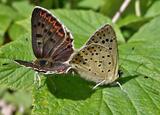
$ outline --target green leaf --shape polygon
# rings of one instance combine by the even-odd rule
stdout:
[[[45,8],[54,8],[52,7],[56,8],[57,7],[58,9],[59,5],[59,1],[55,0],[49,0],[45,1],[40,1],[39,5]]]
[[[8,28],[9,25],[11,21],[11,19],[10,19],[6,16],[4,15],[0,15],[0,35],[3,36],[5,32]]]
[[[30,60],[32,60],[34,56],[33,55],[32,49],[31,46],[31,41],[29,35],[24,35],[23,37],[18,40],[14,42],[9,43],[2,47],[1,46],[0,53],[0,87],[9,87],[15,89],[21,89],[30,90],[32,87],[34,75],[34,73],[32,70],[21,67],[14,62],[15,59]]]
[[[156,27],[159,27],[160,25],[159,21],[160,17],[158,17],[154,19],[149,23],[145,25],[141,28],[139,29],[138,33],[134,34],[135,35],[131,37],[129,41],[130,48],[133,47],[134,49],[133,53],[135,53],[137,57],[134,56],[131,58],[133,62],[140,63],[145,66],[143,67],[142,65],[138,70],[139,73],[146,76],[156,77],[154,78],[158,79],[157,76],[159,76],[160,72],[160,63],[159,59],[160,55],[159,51],[160,51],[159,47],[160,43],[160,38],[159,40],[160,34],[158,33],[160,33],[159,29]],[[145,68],[145,71],[143,70]],[[142,67],[142,71],[141,68],[141,67]]]
[[[3,38],[5,33],[7,30],[12,20],[7,16],[5,15],[0,15],[0,45],[3,44],[4,38]]]
[[[156,0],[148,10],[145,15],[145,17],[153,17],[159,15],[160,15],[159,6],[160,8],[160,1],[157,0],[157,2]]]
[[[33,95],[35,99],[34,104],[34,109],[32,113],[36,115],[41,113],[44,114],[68,114],[72,115],[77,114],[75,115],[88,114],[115,114],[118,108],[122,107],[124,108],[128,107],[128,109],[124,109],[120,112],[123,112],[127,113],[129,109],[131,113],[135,113],[134,107],[130,106],[132,105],[130,101],[127,97],[127,95],[116,87],[110,88],[100,89],[96,91],[92,91],[92,87],[89,87],[87,82],[81,79],[76,76],[73,77],[65,75],[66,76],[49,76],[46,82],[47,86],[42,87],[39,91],[35,89],[34,88]],[[122,99],[120,101],[116,101],[117,97]],[[119,107],[119,103],[120,105],[121,103],[125,103],[124,104]],[[115,112],[111,111],[115,109]]]
[[[137,30],[144,24],[148,22],[150,19],[151,18],[136,17],[138,16],[133,15],[129,15],[124,18],[118,21],[119,28],[120,27],[126,26],[134,29]]]
[[[87,8],[91,8],[95,10],[96,10],[102,6],[103,6],[105,2],[103,1],[105,0],[83,0],[78,3],[78,7]]]
[[[14,11],[15,10],[5,5],[0,4],[1,11],[0,14],[0,44],[1,46],[4,42],[4,35],[9,27],[11,23],[11,21],[15,18],[16,14],[16,12]]]
[[[17,13],[16,13],[14,9],[8,6],[1,4],[0,3],[1,12],[0,10],[0,15],[4,15],[8,17],[9,18],[14,19],[15,18]]]
[[[144,25],[144,24],[148,22],[153,18],[136,17],[138,16],[133,15],[129,15],[119,20],[117,23],[118,24],[121,29],[122,27],[122,31],[123,35],[126,39],[127,42],[129,40],[127,39],[131,39],[130,38],[134,33],[138,31],[140,27]]]
[[[119,1],[115,0],[110,1],[112,0],[104,0],[105,2],[105,3],[100,10],[100,12],[104,14],[105,15],[110,16],[108,17],[113,17],[115,13],[119,10],[120,5],[122,4],[123,0],[117,0]]]
[[[69,75],[57,75],[46,76],[47,78],[45,82],[47,84],[38,90],[33,89],[33,95],[35,100],[34,105],[33,114],[68,114],[72,115],[93,114],[97,115],[102,114],[106,115],[111,114],[117,115],[122,114],[133,115],[137,114],[140,115],[144,114],[151,115],[159,115],[160,111],[160,77],[159,79],[160,73],[160,40],[160,29],[156,27],[160,27],[160,17],[157,17],[149,23],[144,26],[130,39],[129,43],[123,44],[125,43],[119,45],[120,62],[120,66],[124,73],[122,77],[118,81],[122,84],[123,90],[120,89],[120,87],[106,86],[100,87],[96,90],[92,90],[93,85],[84,80],[80,79],[78,75],[73,76]]]
[[[20,16],[24,17],[28,17],[31,13],[34,6],[31,5],[31,3],[30,5],[28,1],[17,1],[19,2],[14,2],[13,5],[13,7],[17,10],[20,15]]]
[[[11,26],[9,29],[9,35],[12,40],[15,40],[22,37],[22,36],[31,31],[30,22],[30,18],[28,18],[23,20],[17,21],[15,21]]]
[[[0,44],[1,46],[4,42],[3,36],[0,36]]]
[[[13,2],[12,7],[13,5],[13,8],[17,11],[17,15],[16,18],[13,23],[9,29],[9,31],[8,32],[11,40],[16,40],[16,39],[21,37],[28,32],[28,30],[32,29],[30,27],[30,22],[29,18],[30,18],[34,5],[33,7],[31,4],[30,5],[28,1],[19,1],[17,2]],[[19,23],[20,21],[20,25]]]

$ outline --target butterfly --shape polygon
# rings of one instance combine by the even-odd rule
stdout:
[[[32,47],[34,54],[37,59],[36,60],[31,62],[19,60],[15,60],[16,62],[17,63],[26,67],[32,68],[34,70],[38,72],[41,72],[45,74],[49,74],[58,73],[58,74],[62,73],[66,73],[67,71],[70,67],[66,62],[69,58],[73,52],[73,43],[72,45],[73,39],[72,35],[69,31],[58,19],[47,10],[41,7],[37,7],[39,6],[35,7],[32,13],[31,22],[32,43]]]
[[[83,47],[77,52],[72,55],[70,59],[69,63],[76,72],[80,74],[81,77],[87,80],[97,83],[97,84],[94,88],[94,90],[97,86],[107,84],[113,83],[119,76],[118,73],[118,53],[116,36],[115,32],[111,25],[107,24],[106,24],[95,32],[89,39]]]

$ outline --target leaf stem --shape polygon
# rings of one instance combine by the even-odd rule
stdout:
[[[113,15],[112,22],[115,23],[116,23],[118,19],[119,19],[121,15],[125,10],[131,1],[132,0],[125,0],[122,4],[119,10],[119,12],[118,10],[114,16]]]
[[[140,17],[141,15],[140,2],[140,0],[136,0],[135,3],[135,10],[136,16]]]

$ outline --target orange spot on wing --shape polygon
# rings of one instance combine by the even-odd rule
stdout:
[[[45,20],[48,21],[49,21],[49,17],[45,17]]]
[[[52,23],[51,17],[49,17],[48,20],[49,23]]]
[[[57,26],[55,26],[56,32],[60,32],[59,31],[61,27]]]
[[[53,18],[50,16],[47,17],[47,13],[43,11],[40,11],[39,16],[40,14],[40,18],[41,17],[47,21],[48,22],[52,24],[53,28],[50,29],[50,32],[54,32],[56,29],[56,33],[61,37],[64,37],[64,33],[60,32],[60,29],[63,27],[59,26],[60,25],[57,21],[57,20]],[[56,22],[58,25],[58,26],[57,27]]]
[[[51,27],[50,32],[54,32],[54,29],[52,28]]]
[[[58,35],[62,37],[65,35],[61,33],[59,32],[58,31]]]
[[[42,11],[40,11],[40,15],[42,18],[46,18],[46,13]]]
[[[39,14],[40,14],[41,17],[43,14],[43,12],[41,10]]]
[[[52,26],[54,27],[56,23],[56,21],[54,19],[52,22]]]

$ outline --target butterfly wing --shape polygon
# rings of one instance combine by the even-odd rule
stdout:
[[[51,58],[49,59],[55,58],[54,52],[57,50],[59,50],[59,47],[64,48],[68,47],[68,45],[72,45],[72,36],[68,30],[54,17],[56,16],[54,16],[48,11],[47,10],[40,7],[36,7],[33,11],[31,20],[32,26],[32,43],[33,51],[36,57],[39,58],[44,58],[46,59]],[[67,50],[68,55],[66,57],[62,57],[66,59],[63,60],[67,60],[72,53],[73,51],[72,47],[70,47],[70,51]],[[62,43],[66,41],[66,39],[70,39],[69,42],[65,43]],[[68,35],[66,34],[69,33]]]
[[[32,68],[34,70],[39,72],[43,72],[45,74],[49,74],[58,73],[58,74],[67,72],[68,71],[68,67],[69,68],[71,67],[69,65],[64,63],[58,62],[52,64],[51,67],[45,66],[40,66],[34,63],[20,60],[15,60],[15,62],[26,67]]]
[[[111,25],[107,24],[103,26],[94,33],[87,42],[86,45],[88,45],[92,43],[100,44],[101,45],[105,47],[106,47],[106,48],[111,50],[111,54],[114,55],[114,62],[115,60],[118,65],[118,51],[117,44],[116,35],[114,30]]]
[[[68,29],[61,24],[59,20],[57,20],[55,16],[54,16],[47,10],[43,8],[39,7],[35,7],[32,13],[31,23],[32,31],[32,45],[33,51],[35,55],[37,58],[37,60],[33,62],[29,62],[18,60],[14,60],[19,64],[28,67],[29,67],[39,72],[50,73],[62,73],[66,71],[69,67],[68,64],[64,63],[63,62],[67,61],[73,52],[73,47],[72,49],[73,43],[72,45],[73,38],[71,34]]]
[[[76,69],[81,76],[86,79],[90,81],[93,81],[97,83],[102,82],[104,80],[106,80],[105,83],[106,84],[113,82],[117,77],[117,70],[116,63],[113,58],[114,56],[110,53],[109,49],[105,48],[105,47],[98,44],[93,43],[81,49],[78,53],[74,54],[70,63],[74,69]]]
[[[97,83],[101,82],[104,80],[105,80],[104,84],[107,84],[113,82],[118,76],[118,59],[117,44],[115,32],[111,26],[107,24],[95,32],[93,36],[91,36],[91,37],[86,44],[86,46],[72,56],[70,63],[74,69],[75,68],[78,71],[81,76],[88,80],[93,81]]]
[[[15,62],[26,67],[33,68],[34,68],[34,63],[25,61],[19,60],[14,60]]]
[[[65,40],[59,47],[52,55],[52,58],[55,62],[60,61],[58,62],[63,62],[67,61],[70,57],[74,50],[73,51],[73,46],[72,42],[73,40],[71,36],[73,36],[69,33],[71,32],[67,32],[67,35]]]

